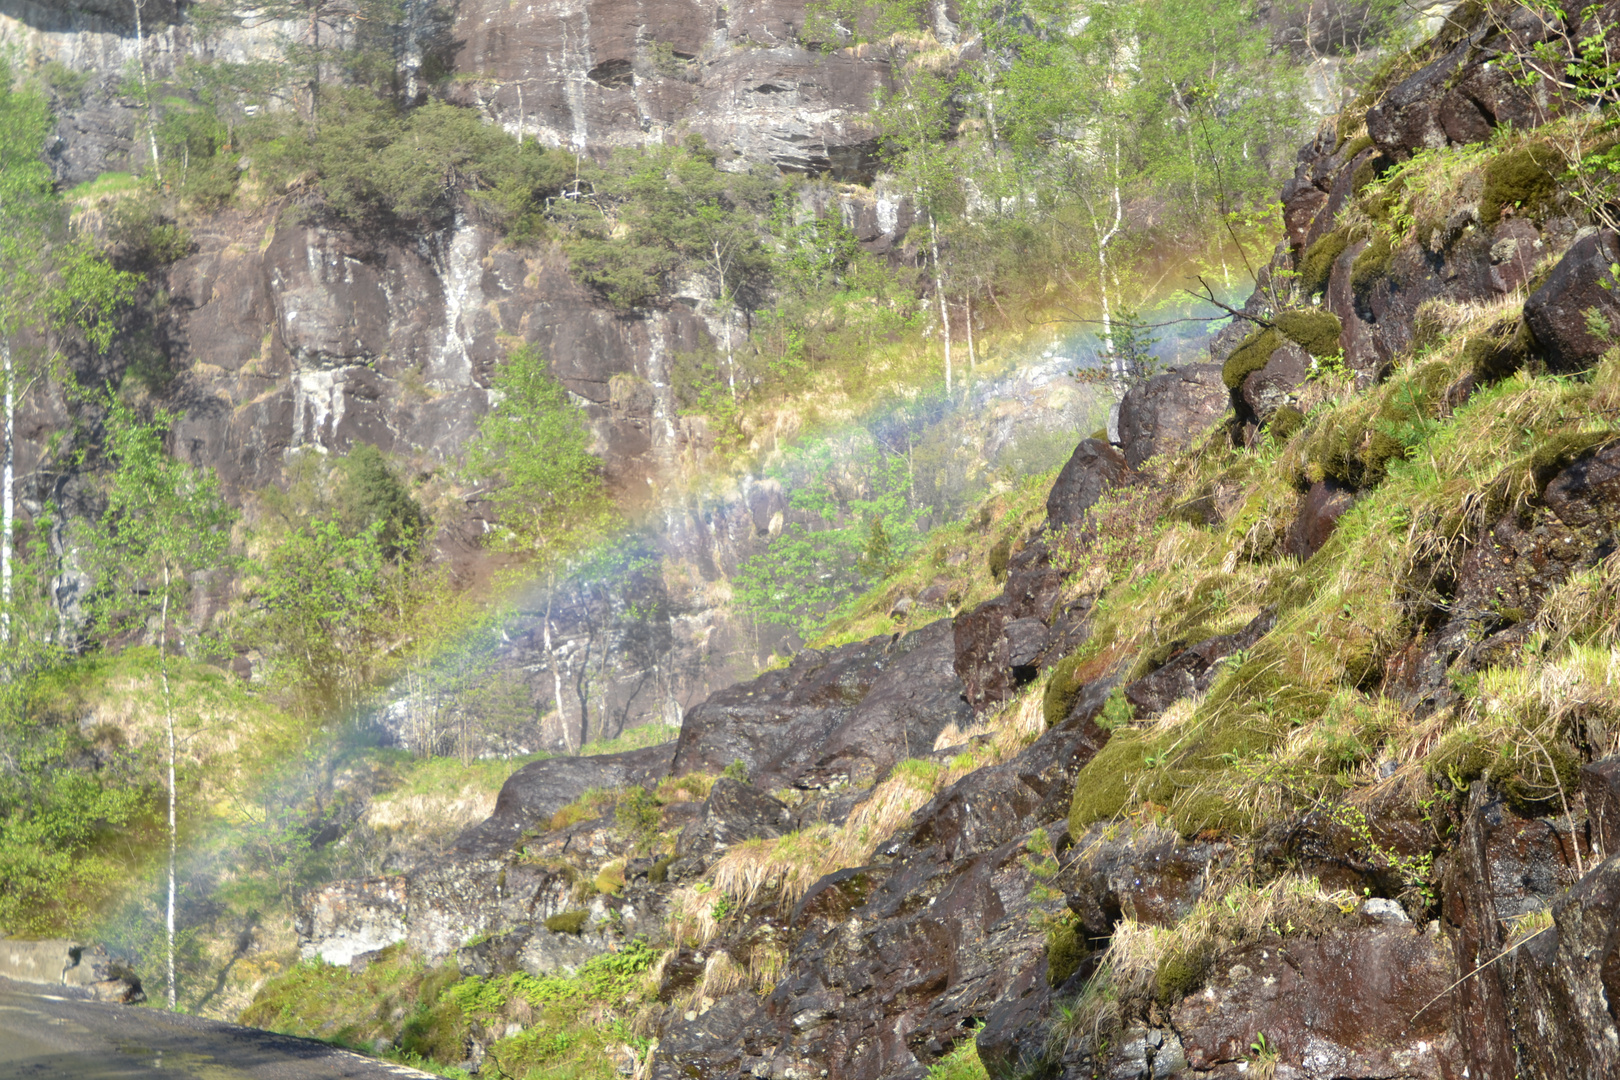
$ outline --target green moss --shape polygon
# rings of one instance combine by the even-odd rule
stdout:
[[[648,872],[648,880],[650,884],[662,884],[667,881],[669,868],[677,856],[672,854],[655,862]]]
[[[1224,363],[1222,370],[1223,381],[1229,389],[1235,391],[1239,389],[1249,374],[1264,368],[1274,352],[1282,343],[1282,336],[1276,329],[1267,327],[1256,331],[1243,340],[1233,351]]]
[[[1163,960],[1155,974],[1155,990],[1158,1001],[1167,1006],[1178,1003],[1200,987],[1208,971],[1211,959],[1206,946],[1200,943],[1183,951],[1175,953]]]
[[[1533,216],[1546,208],[1556,194],[1557,185],[1551,170],[1557,159],[1548,147],[1538,146],[1512,150],[1498,156],[1488,163],[1484,170],[1484,184],[1479,209],[1482,224],[1487,227],[1495,225],[1509,208],[1515,208],[1519,216]]]
[[[1077,674],[1082,662],[1080,656],[1070,656],[1058,662],[1051,670],[1043,695],[1043,714],[1048,728],[1063,722],[1084,684]]]
[[[1100,428],[1091,433],[1090,438],[1102,441],[1108,441],[1108,433],[1106,428]]]
[[[1048,982],[1050,986],[1056,987],[1068,979],[1079,967],[1086,954],[1085,947],[1073,924],[1065,921],[1051,923],[1048,927],[1047,936]]]
[[[1327,288],[1334,264],[1349,246],[1349,231],[1342,228],[1329,232],[1310,245],[1301,255],[1296,268],[1301,286],[1307,295],[1319,294]]]
[[[1471,337],[1464,342],[1461,358],[1475,376],[1476,381],[1483,383],[1505,378],[1521,368],[1530,357],[1534,343],[1534,339],[1526,324],[1520,319],[1512,334],[1505,338],[1490,334]]]
[[[547,930],[556,933],[564,933],[578,935],[582,932],[590,913],[584,909],[573,909],[550,916],[544,920],[544,925]]]
[[[1342,160],[1348,162],[1352,160],[1364,150],[1374,145],[1374,141],[1370,135],[1363,134],[1348,141],[1340,150]]]
[[[999,583],[1005,580],[1011,554],[1011,540],[1004,538],[992,547],[987,554],[987,566],[993,581]]]
[[[1304,428],[1307,418],[1302,411],[1292,405],[1284,405],[1275,411],[1266,425],[1267,436],[1274,442],[1280,444],[1286,442]]]
[[[1282,334],[1314,357],[1323,357],[1337,354],[1341,351],[1339,342],[1342,331],[1342,324],[1338,317],[1330,312],[1319,309],[1307,308],[1282,312],[1275,318],[1275,326]]]
[[[1380,230],[1352,262],[1350,280],[1352,288],[1358,296],[1363,296],[1381,279],[1386,275],[1393,258],[1393,250],[1389,237]]]

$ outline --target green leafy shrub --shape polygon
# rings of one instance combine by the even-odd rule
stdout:
[[[722,776],[744,784],[751,782],[747,762],[740,758],[735,759],[722,770]]]
[[[661,808],[656,798],[639,785],[634,785],[622,791],[615,805],[615,821],[618,831],[628,844],[642,844],[656,835],[661,818]]]

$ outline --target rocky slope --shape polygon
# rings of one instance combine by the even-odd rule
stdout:
[[[688,712],[677,743],[613,758],[537,762],[509,780],[492,819],[464,834],[453,857],[397,878],[339,884],[309,898],[299,929],[306,954],[345,963],[396,940],[473,978],[566,973],[640,935],[663,949],[639,1024],[657,1043],[623,1067],[651,1077],[919,1078],[969,1042],[992,1075],[1385,1078],[1610,1076],[1617,1068],[1620,774],[1613,672],[1620,503],[1620,367],[1585,311],[1620,316],[1609,276],[1620,246],[1534,157],[1582,117],[1570,101],[1508,78],[1502,55],[1545,32],[1507,7],[1463,10],[1350,117],[1306,147],[1284,197],[1289,234],[1238,324],[1218,340],[1209,360],[1134,387],[1120,409],[1119,445],[1083,440],[1035,522],[1015,523],[987,553],[1001,593],[944,621],[901,620],[901,633],[803,655]],[[492,1019],[472,1022],[459,1049],[473,1065],[518,1037]]]

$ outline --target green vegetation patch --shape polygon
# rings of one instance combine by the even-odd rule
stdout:
[[[1277,315],[1274,321],[1276,328],[1286,337],[1314,357],[1324,357],[1337,354],[1341,351],[1339,343],[1343,325],[1339,318],[1331,312],[1317,308],[1305,308],[1285,311]]]
[[[1557,167],[1557,155],[1547,146],[1533,146],[1511,150],[1499,155],[1486,164],[1484,171],[1484,185],[1479,206],[1481,222],[1486,227],[1494,226],[1509,209],[1522,216],[1535,216],[1547,208],[1557,194],[1557,184],[1552,170]]]
[[[1270,440],[1276,444],[1286,443],[1305,428],[1306,416],[1302,411],[1291,405],[1283,405],[1273,413],[1266,426],[1266,432]]]
[[[1055,726],[1064,720],[1078,695],[1085,685],[1079,674],[1083,661],[1079,655],[1067,657],[1054,665],[1049,674],[1042,701],[1043,714],[1047,727]]]
[[[1350,282],[1353,290],[1358,296],[1364,296],[1386,275],[1393,260],[1393,248],[1390,237],[1380,230],[1352,261]]]
[[[1065,919],[1051,921],[1047,930],[1048,985],[1057,987],[1077,971],[1086,954],[1085,945],[1072,922]]]
[[[1238,391],[1249,374],[1263,369],[1283,340],[1282,334],[1275,328],[1267,327],[1254,331],[1238,345],[1223,364],[1222,373],[1223,381],[1230,391]]]
[[[1004,538],[991,547],[986,558],[986,564],[993,581],[999,583],[1005,580],[1011,555],[1011,539]]]
[[[1350,239],[1349,229],[1341,228],[1325,234],[1305,249],[1300,257],[1297,269],[1301,287],[1307,295],[1321,294],[1328,286],[1333,266],[1349,245]]]

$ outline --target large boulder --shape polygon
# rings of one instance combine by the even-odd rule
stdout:
[[[736,843],[749,839],[779,837],[793,828],[793,813],[787,806],[758,788],[723,776],[715,782],[697,819],[689,823],[678,838],[676,849],[678,855],[707,859]]]
[[[1081,525],[1086,512],[1104,493],[1114,488],[1136,482],[1137,477],[1124,455],[1104,440],[1089,438],[1081,441],[1059,474],[1048,495],[1046,502],[1048,527]]]
[[[1318,936],[1263,939],[1221,956],[1205,989],[1186,998],[1171,1011],[1188,1065],[1197,1074],[1242,1075],[1223,1071],[1255,1059],[1254,1045],[1261,1034],[1276,1064],[1276,1075],[1359,1080],[1400,1076],[1406,1080],[1445,1080],[1462,1074],[1463,1055],[1450,1026],[1450,987],[1456,976],[1451,952],[1438,932],[1425,933],[1408,925],[1337,929]]]
[[[665,744],[617,754],[583,757],[556,757],[533,762],[513,773],[500,789],[492,816],[458,837],[456,850],[470,856],[500,855],[527,829],[548,822],[555,813],[592,789],[621,788],[636,785],[650,787],[669,774],[676,743]]]
[[[674,773],[718,772],[741,760],[756,784],[766,788],[797,784],[814,788],[848,782],[870,782],[900,759],[931,749],[938,735],[953,722],[965,727],[972,720],[953,669],[954,642],[950,620],[940,620],[903,636],[883,636],[829,650],[805,650],[787,667],[717,692],[687,714],[673,758]]]
[[[1120,412],[1120,433],[1126,460],[1134,469],[1152,456],[1181,448],[1213,425],[1229,407],[1231,397],[1222,379],[1221,366],[1214,364],[1193,364],[1167,372],[1129,390],[1122,401]]]
[[[1611,334],[1620,335],[1620,299],[1613,267],[1620,262],[1620,240],[1613,231],[1600,229],[1577,240],[1555,266],[1547,280],[1524,303],[1524,317],[1549,368],[1556,372],[1576,372],[1590,367],[1604,352],[1608,345],[1592,331],[1588,318],[1591,312],[1607,322]]]

